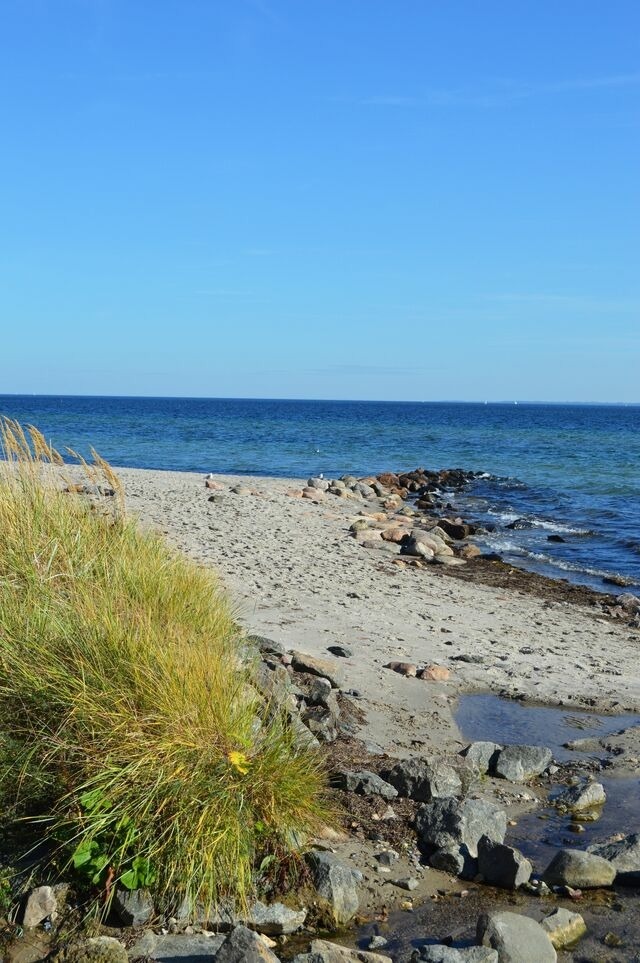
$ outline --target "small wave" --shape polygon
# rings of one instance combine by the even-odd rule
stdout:
[[[502,521],[506,523],[510,523],[520,519],[524,519],[531,524],[532,528],[539,528],[550,531],[563,534],[572,534],[584,536],[594,535],[596,533],[591,530],[576,528],[560,523],[539,518],[535,516],[529,516],[525,514],[510,512],[505,512],[493,509],[488,509],[487,514],[497,517]]]
[[[607,578],[616,573],[612,571],[575,563],[540,552],[530,551],[511,539],[495,537],[486,540],[493,551],[513,557],[531,560],[550,568],[600,579]]]
[[[615,574],[610,571],[594,568],[589,566],[576,564],[563,559],[553,558],[543,553],[527,552],[526,550],[522,553],[528,557],[548,565],[553,568],[557,568],[565,571],[578,573],[598,578],[605,578]]]

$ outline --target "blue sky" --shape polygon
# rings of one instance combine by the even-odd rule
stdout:
[[[640,7],[636,0],[502,0],[4,0],[0,6],[0,179],[0,392],[402,399],[640,401],[640,205],[639,201]]]

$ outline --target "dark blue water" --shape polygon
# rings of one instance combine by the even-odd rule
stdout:
[[[485,544],[524,567],[601,588],[603,575],[617,573],[640,585],[640,406],[577,406],[563,405],[340,402],[271,400],[114,398],[0,396],[0,413],[36,424],[57,447],[68,445],[86,454],[91,444],[115,465],[164,469],[293,476],[373,473],[385,469],[458,467],[487,473],[462,495],[450,496],[461,511],[497,526]],[[511,531],[505,526],[518,517],[532,525],[528,530]],[[548,542],[551,534],[560,534],[565,543]]]

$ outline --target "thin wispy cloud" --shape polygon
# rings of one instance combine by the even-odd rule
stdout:
[[[483,296],[483,299],[504,304],[510,304],[554,306],[597,311],[640,311],[640,300],[636,299],[599,298],[594,296],[570,294],[541,292],[502,292]]]
[[[640,71],[620,74],[529,83],[507,78],[489,80],[472,87],[468,86],[448,88],[430,87],[416,94],[380,94],[362,98],[358,102],[363,105],[396,108],[443,107],[451,106],[494,107],[529,99],[575,92],[626,88],[640,85]]]

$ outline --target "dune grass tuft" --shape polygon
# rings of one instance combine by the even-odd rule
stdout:
[[[0,424],[4,461],[0,463],[0,805],[6,813],[38,821],[47,839],[64,848],[75,865],[104,896],[117,883],[133,888],[149,885],[166,905],[250,898],[256,867],[274,854],[290,854],[299,836],[316,830],[324,818],[322,766],[317,755],[299,745],[284,713],[266,702],[252,682],[254,669],[227,601],[213,574],[172,550],[159,534],[145,531],[124,513],[121,484],[111,468],[97,456],[80,467],[92,492],[102,485],[116,493],[110,498],[64,493],[62,458],[36,430],[5,419]]]

